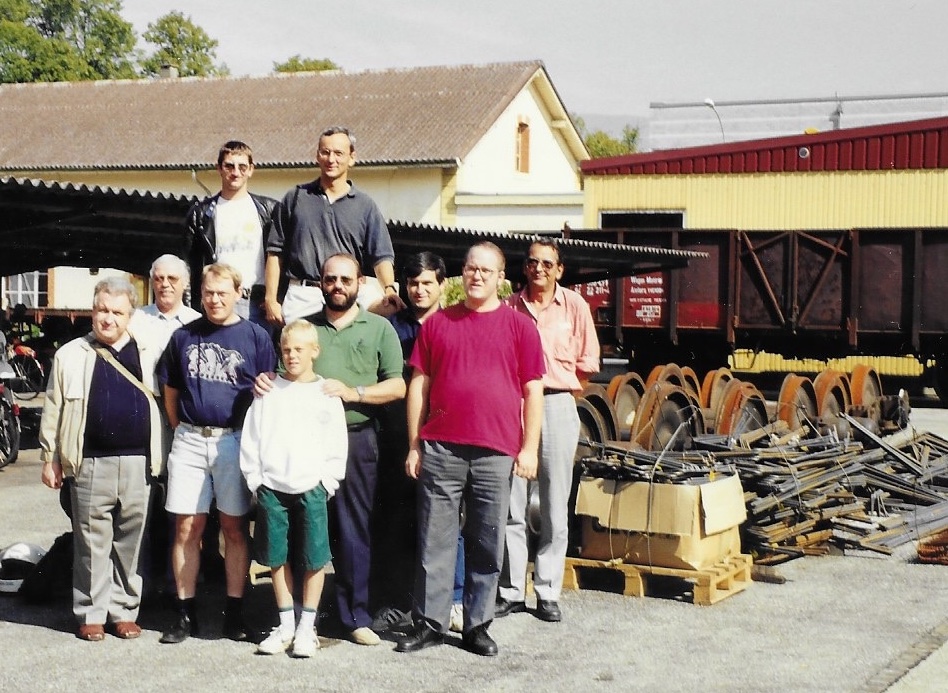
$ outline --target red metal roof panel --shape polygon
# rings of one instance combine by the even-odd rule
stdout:
[[[730,173],[754,173],[808,171],[919,169],[948,168],[948,117],[937,118],[759,140],[727,143],[588,160],[580,163],[584,175],[616,175]]]

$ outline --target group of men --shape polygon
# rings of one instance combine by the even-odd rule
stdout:
[[[492,619],[525,610],[528,484],[538,476],[543,522],[533,577],[539,619],[556,622],[568,532],[567,507],[579,422],[572,396],[599,366],[599,348],[588,307],[577,294],[558,284],[564,268],[555,241],[534,241],[523,264],[525,288],[502,302],[498,291],[506,276],[504,253],[488,241],[471,247],[462,270],[464,302],[443,310],[444,262],[427,252],[409,259],[403,276],[408,307],[399,296],[391,238],[376,204],[348,180],[356,139],[342,127],[322,132],[317,148],[318,180],[293,188],[279,203],[248,192],[254,167],[251,149],[241,141],[226,142],[218,156],[221,192],[194,205],[188,216],[188,261],[162,255],[150,271],[155,304],[135,312],[137,293],[125,279],[106,279],[94,288],[93,332],[62,347],[53,361],[41,428],[44,484],[58,489],[68,480],[75,539],[73,607],[81,640],[102,640],[108,627],[119,638],[135,638],[143,584],[138,563],[153,480],[167,478],[164,507],[175,519],[170,551],[176,594],[176,617],[160,642],[177,643],[200,631],[196,593],[202,536],[214,501],[223,535],[227,599],[223,629],[226,638],[247,639],[241,603],[248,565],[247,516],[252,501],[239,469],[240,428],[253,395],[265,397],[276,361],[272,335],[283,325],[303,316],[316,326],[321,352],[313,368],[325,379],[324,392],[343,401],[349,443],[345,474],[332,502],[332,549],[336,604],[340,623],[358,645],[379,644],[371,612],[378,604],[372,579],[380,496],[392,491],[380,483],[380,427],[385,428],[383,410],[404,407],[404,473],[415,482],[407,495],[417,502],[411,624],[395,648],[408,653],[441,643],[450,627],[460,533],[463,537],[462,646],[482,656],[498,653],[487,631]],[[190,279],[193,302],[204,315],[181,303]]]

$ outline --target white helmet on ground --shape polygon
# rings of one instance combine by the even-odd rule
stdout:
[[[23,581],[45,555],[46,551],[37,545],[24,542],[17,542],[0,551],[0,593],[14,593],[18,591]]]

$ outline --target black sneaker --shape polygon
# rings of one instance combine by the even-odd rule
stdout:
[[[393,607],[383,607],[375,615],[371,628],[378,633],[390,631],[403,632],[411,628],[413,624],[410,612],[404,612]]]

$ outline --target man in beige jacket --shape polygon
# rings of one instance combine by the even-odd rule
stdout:
[[[142,578],[138,570],[139,556],[146,520],[150,478],[161,472],[161,422],[155,398],[149,389],[156,361],[160,355],[159,346],[150,339],[137,342],[127,328],[137,300],[135,288],[125,278],[111,277],[98,282],[93,293],[93,332],[63,345],[54,357],[40,427],[43,484],[57,490],[70,478],[70,507],[74,535],[73,610],[78,622],[77,637],[87,641],[104,640],[106,624],[118,638],[131,639],[142,634],[136,622],[141,601]]]

